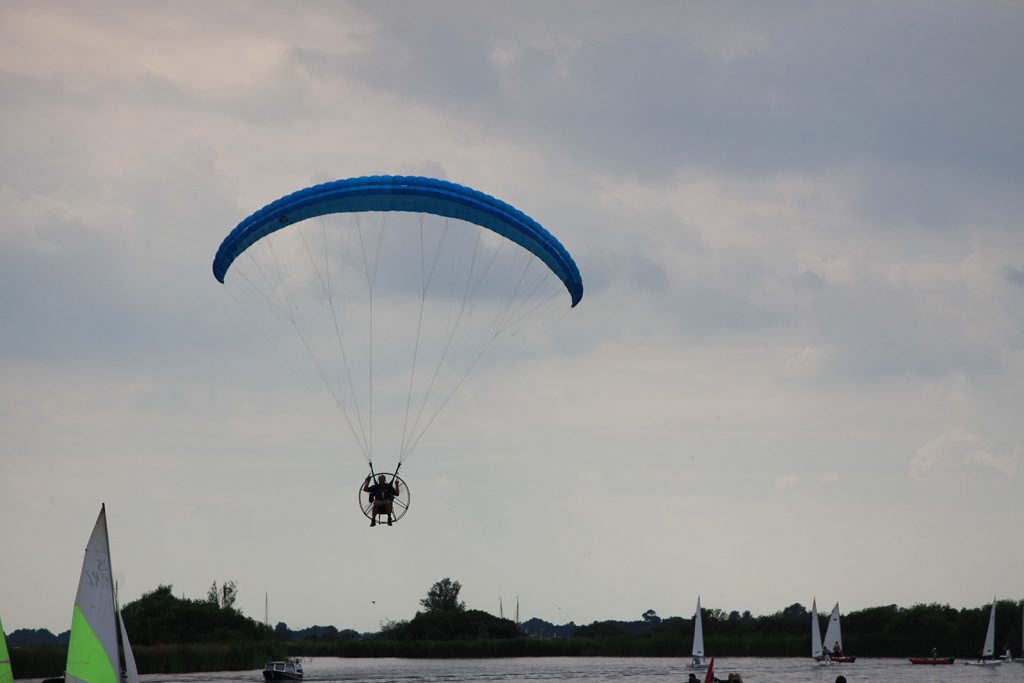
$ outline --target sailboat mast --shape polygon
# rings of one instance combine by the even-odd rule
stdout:
[[[119,660],[118,665],[122,667],[122,672],[124,669],[124,646],[120,626],[116,631],[116,635]],[[120,614],[118,592],[118,585],[116,580],[113,585],[113,595],[115,622],[120,624],[121,619]],[[109,536],[108,538],[108,557],[109,555]]]
[[[112,568],[113,566],[112,557],[109,540],[109,529],[105,512],[105,503],[101,503],[101,515],[104,521],[104,536],[103,540],[108,561],[108,568],[110,579],[112,583],[111,592],[112,609],[115,619],[115,625],[120,621],[117,591],[117,585],[113,578]],[[120,678],[125,668],[124,643],[121,636],[121,632],[120,628],[115,628],[118,660],[117,665],[120,669],[115,672]]]

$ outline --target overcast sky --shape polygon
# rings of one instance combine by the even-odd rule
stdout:
[[[729,2],[77,3],[34,1],[0,3],[0,545],[3,552],[0,610],[5,628],[68,629],[85,544],[102,501],[107,503],[115,574],[125,603],[162,584],[200,598],[212,581],[237,580],[242,611],[261,620],[268,595],[271,622],[376,630],[385,619],[410,619],[433,581],[460,580],[467,606],[497,612],[499,603],[557,623],[692,614],[699,593],[706,608],[772,613],[796,602],[849,611],[882,604],[948,603],[957,608],[1022,597],[1024,406],[1024,4],[1001,2]],[[323,386],[282,380],[273,351],[247,335],[243,317],[209,269],[219,242],[241,219],[273,199],[314,182],[377,173],[437,176],[476,188],[519,207],[552,231],[575,256],[587,291],[581,304],[559,323],[548,355],[522,354],[474,373],[403,471],[413,491],[413,507],[399,526],[371,531],[355,502],[366,464],[323,401]]]

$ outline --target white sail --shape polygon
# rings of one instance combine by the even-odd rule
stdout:
[[[695,664],[704,657],[704,641],[702,625],[701,608],[700,597],[698,596],[694,619],[694,632],[692,650],[692,656]]]
[[[116,582],[114,585],[114,593],[116,616],[119,629],[119,640],[123,667],[121,671],[122,675],[122,683],[139,683],[139,676],[133,653],[121,610],[118,594],[118,588]]]
[[[0,621],[0,683],[13,683],[13,673],[10,661],[8,647],[7,649],[5,633],[3,629],[2,621]]]
[[[812,656],[816,659],[822,656],[822,640],[820,630],[820,626],[818,618],[818,614],[816,608],[816,599],[812,603],[812,621],[811,626],[812,648]]]
[[[982,653],[982,657],[985,658],[991,657],[994,653],[995,647],[995,615],[996,601],[995,598],[993,600],[986,637]]]
[[[138,683],[138,674],[123,623],[119,623],[119,611],[116,604],[105,509],[102,505],[86,549],[73,612],[71,633],[68,648],[65,678],[65,683],[122,683],[122,665],[119,644],[123,646],[125,655],[125,670],[129,677],[127,683]]]
[[[73,613],[71,633],[67,656],[66,683],[119,683],[117,628],[114,607],[113,585],[105,513],[105,507],[102,507],[86,548]]]
[[[133,653],[124,623],[122,615],[119,608],[117,616],[120,632],[124,661],[125,683],[139,683],[139,675]]]
[[[838,652],[843,652],[842,637],[841,633],[839,604],[836,603],[829,620],[823,643],[824,650],[831,654]]]

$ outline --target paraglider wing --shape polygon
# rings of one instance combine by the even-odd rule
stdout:
[[[233,261],[253,244],[265,236],[287,226],[307,219],[334,213],[386,211],[422,212],[466,221],[490,230],[518,244],[539,258],[563,283],[570,296],[573,308],[581,300],[583,293],[581,276],[571,256],[558,240],[533,219],[510,205],[482,192],[443,180],[409,176],[370,176],[339,180],[303,189],[274,201],[242,221],[223,241],[213,263],[213,275],[222,283]]]
[[[584,287],[575,261],[558,240],[531,217],[490,195],[444,180],[404,176],[370,176],[338,180],[302,189],[273,201],[240,222],[222,241],[213,262],[213,274],[271,343],[279,340],[280,325],[294,329],[301,345],[278,345],[285,366],[311,379],[318,374],[370,468],[376,453],[394,453],[400,467],[496,340],[517,336],[521,349],[546,338],[545,332],[581,300]],[[311,360],[290,358],[289,349]]]

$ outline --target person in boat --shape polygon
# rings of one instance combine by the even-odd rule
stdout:
[[[720,679],[714,676],[713,678],[714,683],[743,683],[742,678],[740,674],[736,672],[728,673],[727,679]],[[699,679],[693,679],[698,681],[699,683]],[[689,674],[692,676],[694,674]],[[691,683],[691,681],[686,682]]]
[[[376,482],[371,485],[372,475],[368,476],[364,482],[363,491],[369,493],[369,500],[372,505],[371,527],[376,526],[378,515],[387,514],[387,523],[390,527],[393,522],[393,500],[399,493],[397,482],[387,482],[386,476],[382,474],[378,478]]]
[[[838,642],[834,644],[831,654],[833,657],[838,657],[842,656],[842,648]]]
[[[701,683],[700,679],[698,679],[694,673],[690,673],[688,678],[687,683]]]

